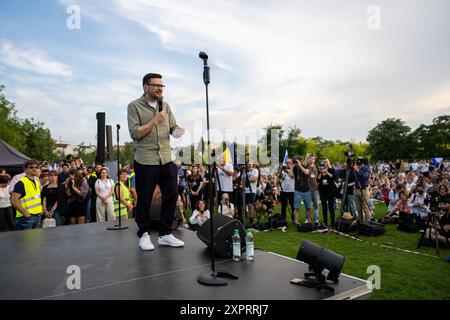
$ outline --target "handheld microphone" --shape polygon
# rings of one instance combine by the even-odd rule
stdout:
[[[208,59],[208,55],[204,52],[200,52],[199,54],[199,58],[200,58],[205,61],[206,60]]]
[[[157,97],[158,105],[158,111],[161,112],[163,111],[163,96],[159,96]]]

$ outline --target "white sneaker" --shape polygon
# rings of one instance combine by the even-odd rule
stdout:
[[[154,246],[151,241],[151,239],[148,233],[146,231],[141,237],[139,240],[139,246],[142,250],[151,251],[149,250],[154,250]]]
[[[158,244],[161,245],[167,245],[173,247],[180,247],[184,246],[184,242],[174,237],[173,234],[168,234],[170,235],[160,236],[158,239]]]

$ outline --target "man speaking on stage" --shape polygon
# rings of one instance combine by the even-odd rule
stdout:
[[[150,212],[153,193],[157,184],[161,187],[162,201],[160,217],[158,244],[174,247],[184,247],[184,242],[174,237],[171,228],[178,195],[177,184],[177,168],[173,160],[170,145],[170,135],[178,138],[182,136],[185,130],[179,127],[169,105],[162,98],[164,86],[161,74],[149,73],[143,77],[143,86],[144,94],[138,99],[131,102],[128,106],[128,121],[129,131],[135,146],[134,166],[136,178],[137,204],[135,214],[135,220],[138,226],[139,247],[144,250],[153,250],[154,246],[150,238],[151,217]]]

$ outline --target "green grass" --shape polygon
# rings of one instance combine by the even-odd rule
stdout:
[[[377,300],[412,299],[450,299],[450,264],[444,261],[444,257],[450,256],[450,249],[440,247],[441,259],[434,258],[435,247],[423,247],[416,249],[420,234],[416,233],[412,234],[398,231],[395,225],[386,225],[386,234],[375,237],[360,236],[363,242],[357,241],[344,236],[333,233],[301,233],[294,230],[288,213],[288,227],[286,231],[276,230],[268,232],[258,232],[254,234],[255,246],[260,249],[280,254],[288,257],[295,258],[302,240],[306,239],[344,256],[346,260],[342,272],[363,279],[368,279],[367,268],[372,265],[379,266],[381,271],[381,289],[375,289],[370,299]],[[387,210],[385,204],[381,203],[376,205],[375,217],[379,218],[385,215]],[[430,255],[425,256],[399,251],[394,248],[403,249]],[[301,209],[299,221],[304,221],[305,217],[304,207]],[[280,213],[280,206],[276,205],[273,213]],[[385,248],[377,245],[386,245],[391,248]],[[322,222],[322,214],[320,209],[320,217]]]
[[[286,233],[279,230],[255,233],[255,246],[263,250],[273,252],[290,257],[295,258],[302,240],[306,239],[342,255],[346,258],[342,272],[365,280],[371,275],[367,273],[367,267],[371,265],[379,266],[381,270],[381,289],[373,292],[371,299],[450,299],[450,264],[444,261],[444,257],[450,255],[450,249],[440,247],[441,258],[437,259],[433,257],[423,256],[392,249],[397,248],[409,250],[425,254],[434,255],[435,247],[423,247],[416,249],[420,233],[410,234],[396,230],[396,225],[387,225],[386,234],[375,237],[360,236],[361,242],[333,233],[298,233],[290,223]],[[385,215],[386,209],[385,204],[377,204],[375,217],[379,218]],[[303,210],[298,221],[304,221],[305,215]],[[393,248],[384,248],[374,244],[388,245]],[[276,205],[275,212],[279,212],[280,208]]]

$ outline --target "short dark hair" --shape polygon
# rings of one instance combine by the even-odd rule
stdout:
[[[147,74],[143,77],[143,86],[148,83],[148,81],[154,78],[162,79],[162,75],[161,74],[153,73],[149,73]]]
[[[64,166],[69,167],[70,166],[68,162],[64,162],[61,166],[62,167],[66,167]]]
[[[31,165],[35,165],[39,166],[39,164],[37,160],[31,159],[29,160],[28,160],[24,163],[23,168],[26,169]]]
[[[9,183],[10,179],[8,175],[0,175],[0,182],[1,184],[8,183]]]

